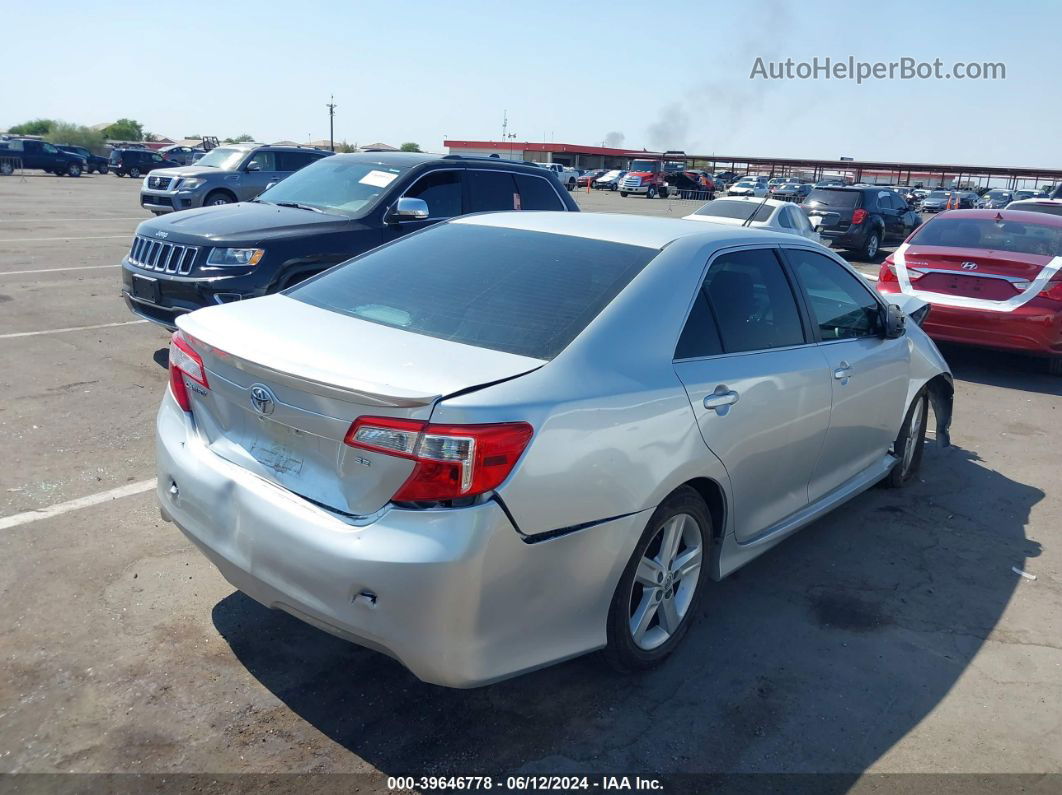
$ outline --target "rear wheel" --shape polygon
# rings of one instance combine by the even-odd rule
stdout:
[[[576,187],[576,183],[574,179],[570,179],[567,184],[567,189],[569,192],[574,191]]]
[[[663,661],[680,643],[696,615],[705,577],[702,570],[712,536],[711,519],[703,500],[692,487],[684,486],[674,492],[654,511],[619,582],[609,610],[605,656],[612,666],[624,672],[645,670]]]
[[[131,167],[128,172],[129,176],[133,178],[139,178],[141,173],[139,167]]]
[[[97,167],[97,174],[104,175],[108,173],[108,168],[105,164]]]
[[[0,164],[0,175],[7,176],[11,176],[14,171],[14,166],[12,162],[8,161],[2,161]]]
[[[80,177],[82,172],[80,164],[76,163],[69,163],[66,169],[66,174],[71,177]]]
[[[923,391],[918,394],[913,401],[903,425],[893,447],[893,451],[898,461],[883,482],[888,487],[897,488],[904,484],[920,467],[923,455],[928,413],[928,394]]]
[[[880,233],[875,229],[868,233],[864,244],[861,250],[862,256],[868,260],[872,260],[876,257],[880,247],[881,238]]]

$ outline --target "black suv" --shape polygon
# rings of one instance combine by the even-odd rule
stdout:
[[[812,224],[822,236],[823,241],[836,247],[857,251],[865,259],[872,260],[883,243],[902,242],[921,222],[920,216],[894,191],[875,187],[854,187],[831,186],[814,188],[801,205]]]
[[[578,207],[553,172],[534,165],[497,159],[414,153],[374,152],[336,155],[318,160],[281,181],[252,201],[190,209],[141,223],[122,265],[124,299],[133,313],[173,330],[177,316],[201,307],[274,293],[373,248],[448,218],[474,212],[512,210],[578,211]]]
[[[85,173],[90,173],[94,171],[100,174],[106,174],[108,169],[109,163],[107,158],[94,154],[87,148],[82,146],[57,144],[57,148],[64,152],[80,155],[86,159]]]
[[[155,169],[178,167],[178,163],[166,159],[161,155],[148,149],[132,148],[117,148],[111,151],[109,162],[109,167],[118,177],[128,176],[137,178]]]

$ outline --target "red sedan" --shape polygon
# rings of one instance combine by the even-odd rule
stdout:
[[[1062,217],[1022,211],[1000,210],[961,210],[942,213],[917,229],[881,266],[876,289],[883,293],[902,293],[915,296],[929,303],[932,308],[922,327],[936,340],[1035,354],[1048,358],[1050,372],[1062,376]]]

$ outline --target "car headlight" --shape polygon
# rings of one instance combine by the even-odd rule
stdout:
[[[178,187],[181,190],[192,190],[197,188],[205,182],[205,179],[193,178],[182,179]]]
[[[257,248],[213,248],[208,256],[207,264],[217,266],[241,266],[256,265],[264,255],[264,250]]]

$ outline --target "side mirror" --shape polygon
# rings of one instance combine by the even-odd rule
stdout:
[[[245,169],[248,172],[255,172],[261,170],[261,165],[255,160],[251,160],[247,165]]]
[[[402,196],[387,214],[387,222],[392,223],[397,223],[405,221],[415,221],[428,219],[430,212],[427,204],[423,199]]]
[[[885,339],[893,339],[901,337],[905,334],[905,323],[906,319],[904,314],[900,307],[894,304],[888,304],[884,314],[883,322],[884,326],[883,335]]]

